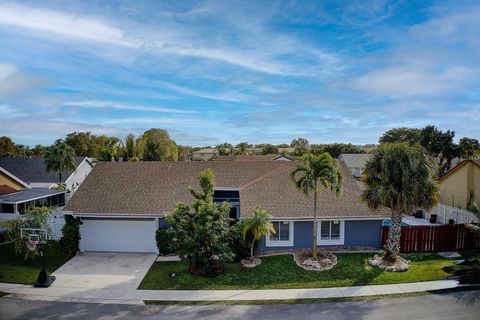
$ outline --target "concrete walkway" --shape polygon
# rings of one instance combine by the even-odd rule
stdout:
[[[382,295],[387,294],[397,294],[455,288],[460,286],[456,280],[442,280],[436,281],[397,284],[328,288],[298,289],[247,290],[136,290],[128,289],[124,290],[104,288],[95,289],[58,287],[42,288],[35,288],[25,285],[0,283],[0,291],[12,294],[11,296],[25,299],[54,301],[75,302],[115,303],[132,304],[143,304],[143,300],[180,301],[221,301],[250,300],[279,300],[292,299],[335,298]]]

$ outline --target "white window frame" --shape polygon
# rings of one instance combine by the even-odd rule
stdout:
[[[344,245],[345,227],[345,222],[344,220],[334,219],[323,219],[318,221],[317,228],[317,245]],[[339,239],[329,240],[327,240],[321,239],[321,222],[323,221],[338,221],[340,222],[340,226],[339,231],[340,231],[340,235]],[[331,229],[330,232],[331,234]]]
[[[269,235],[264,238],[266,239],[265,246],[268,247],[289,247],[293,246],[294,240],[294,222],[292,221],[274,220],[276,221],[272,221],[272,223],[274,222],[285,223],[285,222],[289,224],[289,239],[288,241],[276,240],[271,240]]]

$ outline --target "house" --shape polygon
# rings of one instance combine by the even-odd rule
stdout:
[[[259,249],[266,250],[310,247],[312,239],[312,217],[313,205],[312,200],[296,190],[289,179],[289,173],[297,166],[298,161],[200,161],[196,162],[102,162],[98,163],[65,208],[65,213],[82,219],[80,251],[89,251],[158,252],[155,240],[155,232],[158,228],[166,225],[165,217],[179,202],[190,203],[192,198],[188,187],[199,187],[196,178],[200,171],[209,168],[214,172],[217,185],[213,199],[218,202],[228,201],[231,205],[230,217],[239,220],[252,215],[255,205],[260,205],[270,211],[277,233],[260,241]],[[345,177],[342,196],[338,198],[330,192],[323,192],[319,198],[318,215],[319,219],[318,234],[318,246],[359,246],[380,248],[382,221],[389,216],[386,210],[370,211],[360,200],[360,190],[354,178],[347,173],[349,169],[341,165]]]
[[[0,220],[13,219],[19,215],[24,214],[27,209],[36,206],[63,206],[65,203],[65,195],[66,191],[62,190],[54,190],[47,188],[32,188],[24,181],[3,168],[0,166]]]
[[[343,162],[347,167],[352,175],[357,178],[359,178],[362,174],[365,169],[367,161],[369,160],[372,155],[373,154],[341,154],[339,158],[339,160]]]
[[[225,156],[216,156],[212,157],[211,161],[292,161],[296,160],[296,158],[292,156],[287,156],[275,154],[270,154],[266,155],[241,155],[229,156],[231,155]]]
[[[205,148],[193,152],[193,160],[196,161],[206,161],[210,160],[215,156],[219,156],[219,152],[217,149],[213,148]]]
[[[8,157],[4,158],[0,158],[0,166],[9,172],[27,183],[30,188],[47,188],[57,187],[59,183],[59,177],[57,173],[53,172],[47,172],[45,168],[44,158],[36,157]],[[76,169],[72,172],[64,172],[62,179],[67,192],[73,194],[92,169],[94,165],[92,159],[85,157],[75,157]]]
[[[480,159],[478,160],[463,160],[441,177],[439,179],[439,183],[441,187],[440,200],[441,203],[448,206],[455,207],[468,210],[471,204],[476,203],[480,208]]]

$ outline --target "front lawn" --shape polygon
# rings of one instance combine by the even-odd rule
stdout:
[[[43,264],[41,257],[38,257],[34,260],[26,260],[21,256],[15,256],[13,249],[13,245],[2,245],[0,248],[0,282],[4,282],[24,284],[33,284],[36,280]],[[48,271],[51,273],[67,262],[70,258],[63,253],[57,241],[51,241],[45,251],[46,257],[46,263]]]
[[[438,280],[444,279],[451,274],[442,271],[443,267],[452,265],[451,260],[445,259],[435,254],[402,255],[406,258],[413,260],[410,271],[400,273],[386,272],[379,269],[370,267],[367,263],[367,259],[371,258],[373,254],[336,254],[338,258],[338,264],[331,270],[319,272],[313,271],[307,271],[297,266],[292,255],[283,255],[264,257],[261,265],[253,269],[242,269],[238,263],[226,264],[226,273],[215,278],[207,278],[190,275],[186,269],[186,265],[182,262],[155,262],[140,285],[138,289],[169,290],[195,290],[204,289],[208,290],[223,289],[263,289],[298,288],[315,288],[399,283]],[[176,277],[170,277],[170,273],[175,273]]]

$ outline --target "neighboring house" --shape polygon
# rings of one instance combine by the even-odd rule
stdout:
[[[56,206],[61,207],[65,205],[65,197],[66,191],[62,190],[54,190],[47,188],[31,188],[28,184],[0,166],[0,220],[7,220],[14,219],[20,215],[24,214],[26,210],[33,207],[46,206]],[[57,211],[49,219],[49,224],[51,228],[53,238],[57,239],[61,237],[61,227],[64,223],[63,215],[57,220]]]
[[[469,205],[474,202],[480,207],[480,159],[478,160],[463,160],[439,179],[439,182],[441,186],[441,190],[440,201],[442,204],[468,210]]]
[[[292,161],[296,160],[296,158],[291,156],[286,156],[275,154],[271,154],[267,155],[241,155],[229,156],[231,155],[225,156],[214,156],[211,161]]]
[[[44,158],[36,157],[13,157],[9,158],[0,158],[0,166],[27,183],[29,187],[36,188],[48,188],[57,187],[59,183],[59,177],[57,173],[53,172],[47,172],[45,168]],[[85,157],[76,157],[76,169],[72,172],[64,172],[62,179],[67,192],[70,193],[74,193],[85,178],[89,174],[93,167],[93,163],[92,159]]]
[[[357,178],[359,178],[362,174],[365,169],[367,161],[369,160],[372,155],[373,154],[341,154],[339,158],[339,160],[343,162],[347,167],[352,175]]]
[[[205,149],[198,150],[193,152],[193,160],[196,161],[204,161],[213,160],[211,159],[215,156],[219,156],[219,153],[217,149],[213,148],[203,148]]]
[[[260,205],[270,211],[277,233],[260,241],[259,249],[266,250],[283,248],[288,249],[310,247],[312,239],[312,223],[313,199],[307,197],[296,190],[289,178],[289,173],[296,167],[297,161],[201,161],[196,162],[129,162],[121,163],[101,162],[95,167],[65,208],[65,213],[82,219],[80,251],[89,251],[158,252],[155,240],[155,231],[166,224],[164,217],[173,210],[177,203],[191,203],[192,197],[189,191],[189,186],[199,188],[196,178],[200,171],[211,167],[215,175],[216,186],[214,197],[215,202],[228,201],[232,206],[230,217],[240,220],[251,215],[256,205]],[[347,168],[342,165],[342,170],[345,176],[342,195],[338,198],[330,192],[322,192],[319,198],[318,215],[319,219],[318,234],[318,246],[356,246],[380,248],[382,223],[390,215],[386,210],[370,211],[360,200],[360,189],[354,178],[347,172]]]

